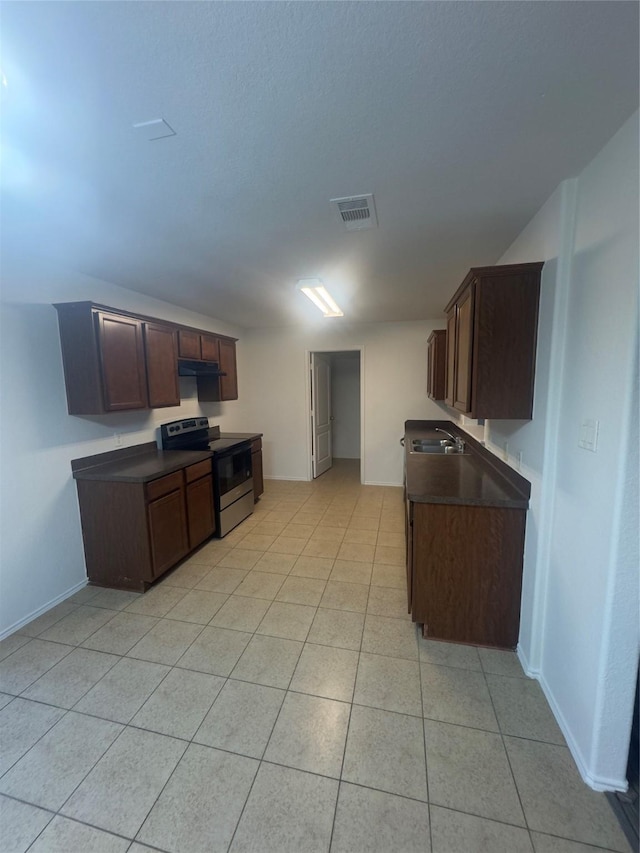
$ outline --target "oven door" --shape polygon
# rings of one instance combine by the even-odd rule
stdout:
[[[251,445],[247,444],[216,455],[214,459],[215,497],[221,510],[228,506],[253,488],[252,474]]]

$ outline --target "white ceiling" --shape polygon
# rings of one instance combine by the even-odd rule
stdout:
[[[633,2],[446,2],[3,2],[1,64],[9,85],[3,91],[2,148],[2,239],[5,252],[44,255],[68,267],[245,327],[287,325],[308,316],[304,297],[293,292],[296,278],[321,276],[343,308],[346,318],[325,323],[407,320],[437,317],[470,266],[494,263],[561,180],[577,174],[631,114],[638,104],[638,4]],[[374,192],[380,228],[356,233],[344,231],[330,210],[330,198]],[[163,117],[178,135],[151,142],[138,138],[132,124]]]

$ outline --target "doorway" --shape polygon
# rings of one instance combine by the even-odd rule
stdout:
[[[343,468],[357,466],[363,482],[363,471],[362,374],[362,350],[347,350],[316,351],[308,353],[309,379],[308,409],[309,413],[309,464],[310,479],[315,479],[336,466]]]

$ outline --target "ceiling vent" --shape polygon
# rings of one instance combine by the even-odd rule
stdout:
[[[363,195],[335,199],[331,199],[330,202],[336,212],[340,222],[345,226],[346,230],[363,230],[377,227],[378,224],[373,193]]]

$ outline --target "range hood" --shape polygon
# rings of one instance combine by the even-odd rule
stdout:
[[[227,374],[220,370],[218,363],[192,360],[178,359],[178,376],[226,376]]]

